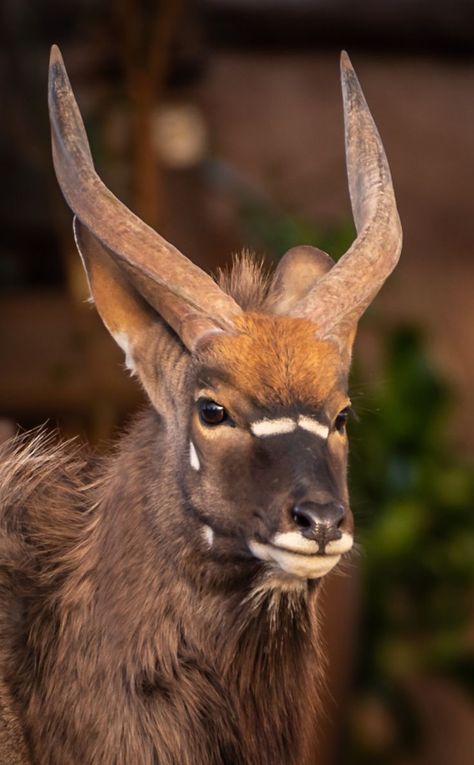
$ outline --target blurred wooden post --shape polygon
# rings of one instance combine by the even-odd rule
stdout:
[[[154,228],[158,228],[163,216],[164,200],[162,176],[153,140],[153,113],[156,106],[161,101],[169,68],[171,50],[182,8],[180,0],[161,0],[157,4],[157,9],[149,23],[150,31],[144,29],[147,25],[146,13],[140,19],[140,6],[133,0],[118,0],[117,10],[119,31],[122,39],[121,49],[128,97],[133,108],[131,137],[132,149],[133,207],[137,215]]]

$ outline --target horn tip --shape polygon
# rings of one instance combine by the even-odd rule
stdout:
[[[343,72],[347,70],[353,70],[353,69],[350,58],[348,54],[345,50],[342,50],[340,55],[340,59],[341,71]]]
[[[50,59],[49,61],[50,67],[57,65],[63,65],[63,60],[61,52],[59,47],[55,44],[52,44],[50,52]]]
[[[48,100],[50,112],[50,115],[54,114],[54,106],[56,99],[56,94],[58,82],[64,77],[65,70],[62,56],[59,47],[55,44],[51,45],[48,76]]]

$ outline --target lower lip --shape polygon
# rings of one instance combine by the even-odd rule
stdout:
[[[252,541],[250,548],[253,554],[259,559],[275,563],[283,570],[292,575],[308,579],[318,579],[326,575],[336,566],[342,555],[322,555],[312,554],[308,555],[300,553],[291,552],[285,549],[269,544],[263,544]]]

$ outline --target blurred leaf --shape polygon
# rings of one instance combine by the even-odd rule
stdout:
[[[369,556],[374,560],[381,557],[385,560],[412,552],[416,543],[423,541],[424,519],[423,507],[411,499],[404,501],[394,501],[384,508],[373,523],[369,534],[366,534],[365,547]]]

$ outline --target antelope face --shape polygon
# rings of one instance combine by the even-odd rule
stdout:
[[[186,410],[185,394],[191,399],[192,415],[187,421],[181,487],[186,504],[200,520],[207,544],[214,554],[260,559],[296,578],[317,578],[328,572],[352,545],[352,522],[346,490],[346,383],[352,345],[358,320],[397,263],[401,248],[401,231],[388,164],[379,135],[347,55],[342,53],[341,67],[348,180],[357,238],[336,264],[318,249],[303,246],[289,251],[280,262],[271,280],[262,288],[260,301],[248,301],[256,276],[251,267],[223,288],[126,208],[103,184],[94,168],[87,138],[59,51],[54,47],[51,55],[49,97],[54,165],[60,186],[75,215],[75,237],[88,277],[93,298],[104,323],[126,354],[127,365],[138,375],[154,407],[175,422]],[[192,392],[181,393],[178,369],[191,369]],[[260,313],[245,313],[248,304]]]
[[[346,481],[347,442],[346,423],[349,401],[346,391],[346,370],[336,345],[316,340],[313,324],[305,320],[247,315],[239,323],[240,335],[217,337],[206,353],[201,354],[195,366],[192,413],[190,426],[188,462],[185,481],[190,507],[202,523],[204,539],[210,548],[236,556],[252,556],[295,577],[318,578],[328,573],[352,546],[352,515],[349,508]]]

